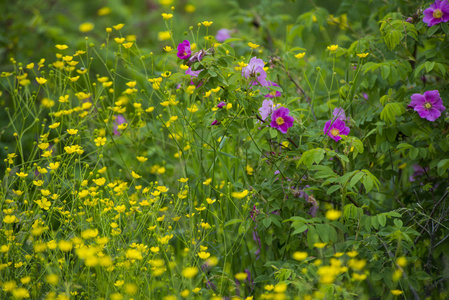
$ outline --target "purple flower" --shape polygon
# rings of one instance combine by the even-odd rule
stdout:
[[[118,131],[118,126],[126,122],[126,120],[123,115],[119,114],[120,115],[117,115],[114,121],[114,125],[113,129],[114,131],[114,135],[119,136],[122,134]]]
[[[431,91],[426,91],[423,95],[419,94],[413,94],[411,97],[410,107],[414,108],[414,110],[418,112],[419,116],[433,122],[440,117],[441,113],[445,108],[439,94],[438,90],[433,90]]]
[[[262,59],[258,59],[255,57],[253,57],[248,65],[242,69],[242,76],[244,76],[248,79],[252,79],[251,83],[249,84],[254,85],[255,85],[259,84],[263,86],[268,86],[268,83],[266,79],[267,75],[263,68],[265,64],[264,63]]]
[[[191,67],[190,67],[186,70],[185,74],[187,74],[193,77],[198,77],[199,74],[202,70],[203,69],[195,71],[191,70]]]
[[[273,102],[270,100],[265,99],[262,104],[262,106],[259,110],[262,120],[264,120],[272,113],[273,109]]]
[[[350,127],[346,127],[345,122],[339,119],[334,119],[336,120],[330,120],[326,122],[324,129],[324,133],[328,135],[328,136],[336,141],[338,141],[341,139],[340,135],[348,135],[350,131]]]
[[[345,120],[347,119],[344,111],[343,108],[335,108],[333,112],[333,114],[334,118],[339,119],[343,121],[347,121]]]
[[[265,95],[265,97],[270,98],[279,97],[281,96],[281,92],[273,90],[269,94]],[[280,86],[277,83],[270,81],[268,81],[268,86]]]
[[[216,106],[221,109],[222,108],[227,105],[226,104],[224,101],[222,101]]]
[[[211,124],[211,126],[218,125],[220,124],[220,122],[216,120],[214,120]]]
[[[442,22],[446,22],[449,21],[449,5],[448,0],[440,1],[441,0],[436,0],[434,4],[431,4],[429,8],[425,9],[423,13],[424,14],[423,21],[423,22],[428,24],[429,27],[433,26]]]
[[[215,38],[218,42],[224,42],[226,39],[231,38],[231,34],[230,36],[231,31],[228,29],[223,28],[223,29],[218,30],[218,31]]]
[[[294,118],[290,116],[288,116],[289,112],[290,112],[288,108],[282,107],[281,107],[272,112],[271,119],[272,120],[270,124],[271,127],[276,128],[283,133],[287,133],[288,128],[292,127],[293,126]]]
[[[412,167],[414,171],[414,172],[409,178],[410,181],[413,182],[418,178],[426,174],[429,170],[429,168],[428,167],[424,168],[417,164],[414,164]]]
[[[177,49],[178,50],[177,54],[178,58],[182,59],[186,59],[190,58],[191,54],[191,48],[190,43],[188,40],[184,40],[182,43],[178,44]]]

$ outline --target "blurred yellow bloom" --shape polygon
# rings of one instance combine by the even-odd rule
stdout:
[[[172,18],[173,16],[173,14],[162,13],[161,16],[162,16],[164,20],[168,20]]]
[[[332,221],[335,220],[339,219],[341,217],[342,213],[341,211],[337,210],[336,210],[330,209],[332,210],[328,210],[325,215],[326,218]]]
[[[304,57],[305,56],[305,52],[301,53],[299,53],[294,56],[299,59],[300,59]]]
[[[163,49],[167,52],[171,52],[173,49],[173,48],[169,46],[165,46]]]
[[[307,258],[308,257],[308,253],[306,252],[302,252],[296,251],[298,252],[294,252],[292,256],[294,260],[301,261]]]
[[[404,292],[403,291],[399,290],[391,290],[391,293],[396,296],[399,295],[400,295]]]
[[[186,278],[192,278],[198,273],[198,269],[195,267],[187,267],[189,268],[185,268],[182,272],[182,275]]]
[[[56,44],[58,45],[55,45],[56,48],[60,50],[64,50],[68,48],[68,46],[66,45]]]
[[[330,45],[332,46],[327,46],[327,49],[331,51],[332,52],[337,50],[338,49],[338,45]]]
[[[191,4],[187,4],[185,7],[185,11],[188,13],[192,13],[196,10],[195,6]]]
[[[235,274],[235,278],[240,281],[244,281],[248,276],[248,274],[244,272],[240,272],[242,273],[237,273]]]
[[[79,25],[79,31],[84,32],[88,32],[94,29],[94,24],[89,22],[86,22]]]
[[[163,32],[158,32],[158,39],[159,41],[163,41],[167,40],[171,38],[171,34],[170,31],[161,31]]]
[[[255,49],[259,47],[261,45],[259,45],[249,42],[248,45],[250,47],[253,49]]]
[[[364,58],[368,56],[370,54],[368,53],[361,53],[359,54],[355,54],[360,58]]]
[[[233,192],[232,191],[231,196],[238,199],[241,199],[248,195],[249,191],[245,189],[244,191],[240,192]]]
[[[97,11],[97,15],[100,16],[104,16],[110,14],[112,12],[111,8],[107,7],[103,7],[101,8]]]
[[[125,38],[117,38],[119,37],[113,39],[119,44],[122,44],[125,40]]]
[[[213,23],[212,21],[205,21],[201,23],[203,24],[203,25],[207,27],[211,26]]]

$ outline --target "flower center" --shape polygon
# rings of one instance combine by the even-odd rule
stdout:
[[[443,13],[440,9],[435,9],[433,13],[433,18],[440,19],[442,17]]]
[[[269,95],[274,96],[276,96],[276,91],[273,91],[269,93]]]
[[[282,117],[278,117],[276,120],[276,122],[279,126],[284,124],[284,119]]]
[[[188,55],[185,50],[183,54],[185,56],[187,56]]]
[[[337,136],[341,133],[340,132],[338,129],[334,128],[332,130],[331,128],[330,134],[333,136]]]
[[[430,102],[426,102],[423,106],[424,106],[424,108],[428,110],[432,108],[432,104]]]

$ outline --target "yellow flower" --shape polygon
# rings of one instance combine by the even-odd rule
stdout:
[[[56,170],[60,165],[60,163],[58,162],[54,162],[56,163],[51,163],[49,164],[49,168],[52,170]]]
[[[404,292],[403,291],[399,290],[391,290],[391,293],[396,296],[399,295],[400,295]]]
[[[162,16],[164,20],[168,20],[172,18],[173,16],[173,14],[162,13],[161,16]]]
[[[212,204],[216,202],[216,199],[211,200],[213,199],[210,198],[207,198],[206,201],[208,204]]]
[[[206,259],[210,257],[210,253],[202,251],[198,253],[198,256],[202,259]]]
[[[67,45],[56,44],[58,45],[55,45],[56,48],[60,50],[64,50],[69,48],[68,47]]]
[[[283,283],[278,283],[274,288],[274,292],[279,293],[283,293],[285,292],[287,288],[287,284]]]
[[[182,271],[182,275],[186,278],[192,278],[198,273],[198,269],[195,267],[188,267]]]
[[[341,211],[337,210],[336,210],[330,209],[332,210],[328,210],[325,215],[326,218],[332,221],[335,220],[339,219],[341,217],[342,213]]]
[[[4,218],[3,222],[7,224],[10,224],[15,222],[19,220],[15,217],[17,216],[11,215],[6,215]]]
[[[107,140],[105,137],[96,137],[98,138],[94,139],[94,141],[97,147],[98,146],[104,146]]]
[[[71,251],[73,246],[73,245],[71,241],[67,241],[61,240],[58,242],[58,246],[61,251],[66,252]]]
[[[52,125],[49,125],[49,128],[53,129],[57,128],[60,124],[60,122],[55,122],[57,123],[53,123]]]
[[[270,291],[274,289],[274,285],[265,285],[264,288],[265,290]]]
[[[398,259],[397,257],[396,263],[401,267],[405,267],[407,263],[407,259],[404,257],[399,257]]]
[[[112,12],[111,8],[107,7],[103,7],[101,8],[97,11],[97,15],[100,16],[102,16],[110,14]]]
[[[305,56],[305,52],[301,53],[299,53],[294,56],[299,59],[300,59],[304,57]]]
[[[294,252],[292,256],[295,260],[300,261],[301,261],[307,258],[308,257],[308,253],[306,252],[302,252],[296,251],[298,252]]]
[[[133,43],[131,42],[127,42],[129,43],[124,43],[123,46],[125,49],[130,49],[128,48],[132,47]]]
[[[186,70],[190,67],[189,66],[182,64],[181,63],[180,67],[182,70]]]
[[[254,169],[249,165],[248,166],[247,164],[246,169],[248,175],[253,175],[253,173]]]
[[[113,39],[119,44],[122,44],[125,40],[125,38],[117,38],[119,37]]]
[[[239,273],[235,274],[235,278],[240,281],[244,281],[248,276],[248,274],[244,272]]]
[[[261,45],[259,45],[249,42],[248,45],[250,47],[253,49],[255,49],[259,47]]]
[[[360,58],[364,58],[368,56],[370,54],[368,53],[361,53],[359,54],[355,54]]]
[[[67,129],[67,133],[71,135],[77,134],[78,132],[78,130],[76,129]]]
[[[123,28],[124,24],[118,24],[112,27],[116,30],[119,30]]]
[[[238,199],[241,199],[248,195],[249,192],[247,192],[249,191],[245,189],[244,191],[240,192],[233,192],[232,191],[231,196]]]
[[[38,83],[42,85],[46,83],[47,81],[47,79],[41,77],[37,77],[36,80]]]
[[[196,10],[195,6],[191,4],[187,4],[185,7],[185,11],[188,13],[192,13]]]
[[[320,249],[325,247],[327,243],[315,243],[313,246],[317,248],[321,248]]]
[[[209,185],[211,183],[212,179],[210,178],[208,179],[206,179],[203,183],[203,185]]]
[[[212,21],[205,21],[201,23],[203,24],[203,25],[207,27],[211,26],[213,23]]]
[[[33,69],[34,67],[34,63],[31,63],[27,65],[26,68],[29,69]]]
[[[121,286],[124,284],[124,280],[117,280],[114,284],[114,286],[120,287]]]
[[[167,40],[171,38],[171,34],[170,31],[161,31],[163,32],[158,32],[158,39],[159,41],[163,41]]]
[[[148,160],[148,158],[141,156],[137,156],[137,160],[140,162],[144,162]]]
[[[165,46],[163,49],[167,52],[171,52],[173,49],[173,48],[169,46]]]
[[[327,49],[331,51],[332,52],[337,50],[338,49],[338,45],[330,45],[332,46],[327,46]]]
[[[17,175],[17,176],[21,178],[24,178],[28,176],[28,173],[20,172],[15,174]]]
[[[354,250],[354,251],[347,252],[346,254],[350,257],[352,258],[358,255],[358,252]]]
[[[15,289],[12,292],[12,294],[15,299],[19,299],[28,298],[30,297],[28,290],[22,287]]]
[[[79,25],[79,31],[84,32],[88,32],[94,29],[94,24],[89,22],[86,22]]]
[[[137,179],[143,177],[139,175],[133,171],[132,170],[132,174],[131,174],[133,178]]]
[[[47,210],[50,208],[51,204],[51,202],[47,200],[48,199],[44,197],[43,196],[41,200],[37,200],[33,201],[42,209]]]

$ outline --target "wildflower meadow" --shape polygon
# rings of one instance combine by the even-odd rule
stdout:
[[[165,299],[448,299],[449,293],[449,0],[390,1],[368,0],[306,1],[302,0],[218,1],[207,0],[61,1],[20,0],[0,3],[0,154],[0,299]]]

